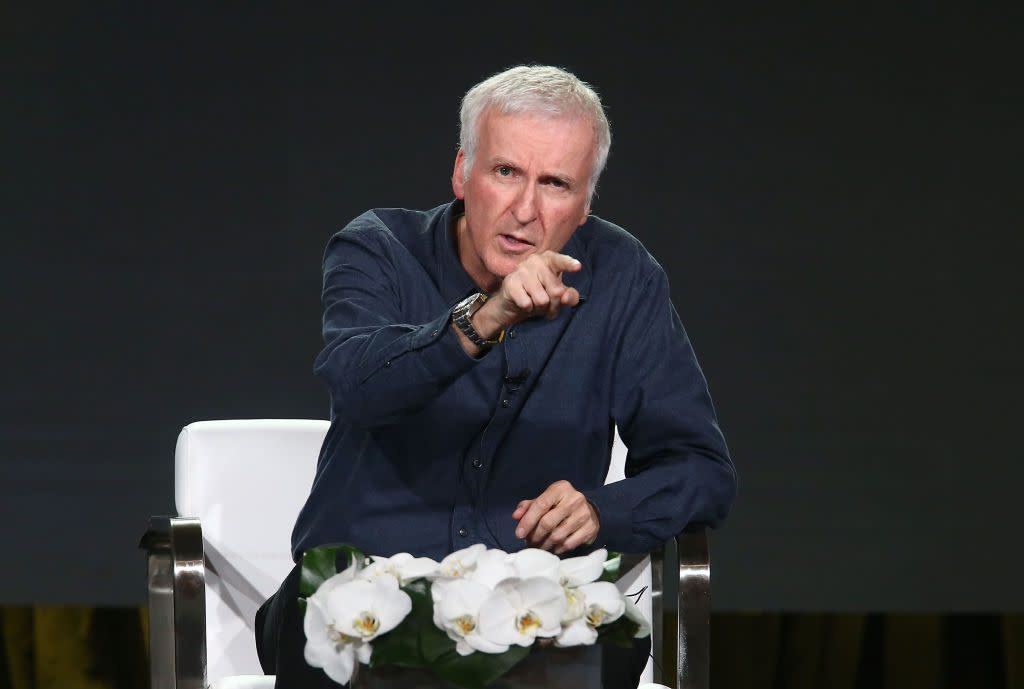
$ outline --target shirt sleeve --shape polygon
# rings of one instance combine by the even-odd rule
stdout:
[[[474,366],[477,360],[466,354],[449,324],[452,305],[438,312],[435,317],[424,323],[407,323],[402,317],[401,286],[391,247],[380,231],[372,232],[360,224],[363,216],[331,239],[325,252],[323,268],[323,348],[315,360],[314,371],[330,388],[332,401],[332,414],[364,427],[387,425],[431,402],[453,382]]]
[[[657,265],[632,307],[614,373],[612,413],[627,450],[624,480],[583,492],[600,514],[601,530],[597,540],[609,549],[637,553],[650,551],[693,524],[715,527],[726,517],[736,491],[736,473],[716,417],[707,385],[686,333],[671,300],[668,281],[663,269]]]

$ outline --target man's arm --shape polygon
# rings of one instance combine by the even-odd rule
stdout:
[[[390,249],[376,232],[373,217],[361,216],[329,241],[324,257],[323,306],[323,329],[324,347],[314,363],[314,371],[331,389],[335,414],[365,427],[384,425],[426,405],[475,365],[476,360],[465,352],[450,325],[450,305],[426,323],[406,323],[401,310],[401,275],[391,259]]]
[[[736,491],[736,475],[707,387],[686,332],[671,301],[667,276],[656,263],[625,327],[621,353],[615,366],[612,415],[628,451],[625,467],[626,480],[583,491],[599,514],[601,526],[597,542],[611,549],[627,552],[648,552],[692,523],[715,526],[726,517]]]

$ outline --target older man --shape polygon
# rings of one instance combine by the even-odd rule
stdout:
[[[324,262],[324,347],[314,367],[331,391],[331,426],[320,455],[315,482],[293,532],[293,555],[323,543],[349,542],[378,555],[404,551],[436,558],[476,542],[510,551],[533,545],[562,555],[589,546],[632,552],[648,551],[690,523],[717,524],[725,517],[735,490],[735,475],[700,368],[671,301],[666,273],[637,240],[620,227],[590,215],[590,201],[610,148],[610,130],[597,94],[573,75],[553,67],[516,67],[485,80],[466,93],[461,109],[461,138],[452,179],[455,201],[427,212],[380,208],[357,217],[329,241]],[[298,618],[277,599],[295,600],[287,581],[260,617],[275,636],[260,647],[266,668],[284,677],[288,641]],[[604,486],[615,426],[629,449],[625,480]]]

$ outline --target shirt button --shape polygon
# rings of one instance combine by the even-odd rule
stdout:
[[[510,401],[507,399],[503,399],[501,403],[503,408],[508,408],[510,405]]]
[[[476,458],[472,460],[472,465],[473,467],[478,469],[482,467],[482,461],[478,458]]]
[[[385,367],[391,367],[392,363],[390,360],[385,362]]]
[[[467,528],[463,527],[458,530],[459,537],[466,537],[468,534]]]
[[[515,330],[511,330],[507,333],[510,338],[514,338],[517,336],[517,332]]]

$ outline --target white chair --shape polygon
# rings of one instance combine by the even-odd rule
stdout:
[[[274,592],[294,565],[290,553],[290,531],[312,485],[317,457],[329,423],[309,420],[236,420],[196,422],[185,427],[179,435],[175,459],[175,500],[179,518],[154,517],[140,545],[148,551],[151,689],[272,689],[274,678],[262,676],[254,645],[254,617],[259,606]],[[674,680],[678,688],[707,689],[709,588],[710,584],[706,531],[701,530],[670,541],[663,550],[651,554],[652,567],[631,558],[629,572],[619,579],[619,588],[628,593],[649,585],[651,594],[641,597],[641,607],[653,624],[653,663],[649,663],[641,682]],[[609,482],[622,479],[625,449],[616,433]]]

